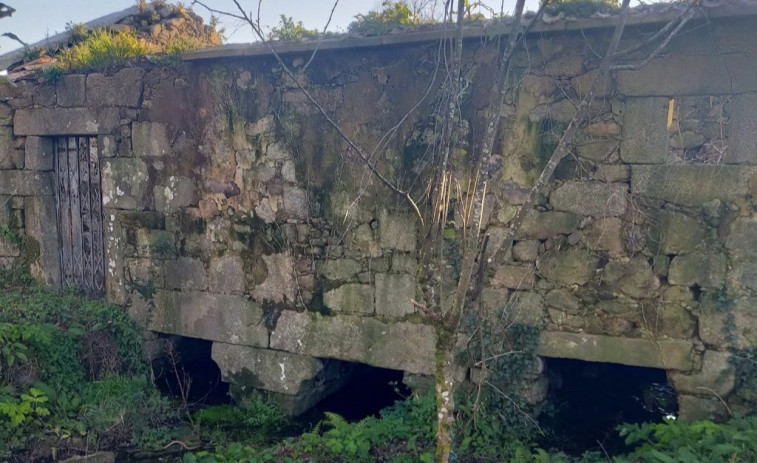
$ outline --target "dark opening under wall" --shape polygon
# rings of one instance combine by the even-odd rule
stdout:
[[[220,369],[211,357],[212,342],[200,339],[177,336],[163,337],[163,355],[153,361],[153,372],[155,376],[155,383],[163,393],[182,401],[186,400],[189,405],[214,405],[230,403],[229,390],[229,384],[222,382]]]
[[[308,412],[301,416],[300,421],[315,423],[321,419],[325,411],[339,414],[349,421],[355,421],[370,416],[378,416],[381,410],[409,396],[410,391],[402,382],[403,375],[402,371],[374,367],[368,365],[355,363],[353,367],[352,374],[342,388],[322,401]]]
[[[543,443],[544,447],[558,448],[570,454],[577,455],[588,450],[600,450],[612,455],[625,451],[626,447],[616,428],[623,423],[659,422],[668,414],[677,414],[677,405],[674,392],[668,383],[665,371],[660,369],[636,367],[606,363],[587,362],[576,360],[547,358],[546,366],[550,382],[549,404],[542,416],[541,421],[548,434]]]

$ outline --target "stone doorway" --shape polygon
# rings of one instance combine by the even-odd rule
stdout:
[[[61,281],[64,286],[76,287],[91,295],[99,296],[105,293],[105,268],[102,193],[97,137],[83,136],[56,137],[53,142],[54,148],[58,233],[61,269]]]

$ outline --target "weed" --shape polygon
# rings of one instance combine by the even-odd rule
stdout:
[[[355,15],[355,20],[348,27],[349,32],[367,36],[387,34],[396,29],[407,29],[420,25],[423,21],[403,2],[393,2],[388,0],[384,0],[380,11],[373,10],[364,15],[362,14]]]
[[[51,66],[43,69],[42,72],[42,76],[45,81],[51,84],[57,83],[63,76],[63,70],[58,66]]]
[[[275,40],[285,40],[300,41],[309,38],[315,38],[319,36],[319,31],[314,29],[306,29],[301,21],[295,22],[292,17],[288,17],[282,14],[280,17],[279,25],[272,28],[268,39]]]
[[[112,33],[103,29],[99,29],[92,32],[86,39],[70,48],[62,51],[59,57],[62,68],[69,70],[81,70],[81,71],[102,69],[113,65],[122,63],[128,59],[144,55],[148,51],[146,46],[132,31],[120,31]]]

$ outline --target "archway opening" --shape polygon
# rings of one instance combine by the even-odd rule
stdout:
[[[678,410],[674,391],[669,384],[664,370],[607,363],[590,362],[568,359],[546,358],[546,366],[550,383],[547,409],[540,419],[549,432],[543,443],[544,447],[560,449],[570,454],[577,455],[589,450],[596,450],[612,455],[628,450],[623,439],[619,435],[617,427],[624,423],[661,422],[665,416],[675,416]]]

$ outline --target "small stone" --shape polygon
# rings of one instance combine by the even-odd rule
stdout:
[[[524,241],[519,241],[514,244],[512,251],[514,259],[518,261],[529,262],[535,261],[538,256],[539,242],[538,240],[522,240]]]

